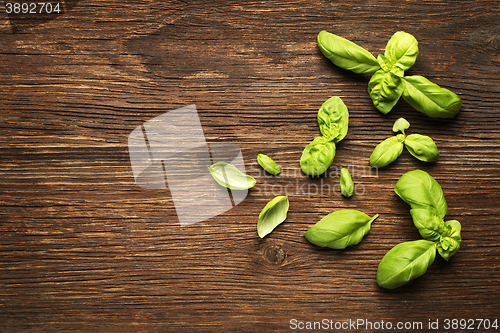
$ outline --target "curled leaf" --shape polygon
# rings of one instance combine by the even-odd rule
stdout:
[[[278,196],[268,202],[259,215],[257,227],[258,236],[262,238],[273,231],[278,225],[285,221],[289,207],[289,203],[288,196]]]
[[[354,184],[351,175],[348,170],[349,169],[343,168],[341,169],[340,178],[340,187],[342,195],[348,198],[351,197],[354,191]]]
[[[393,289],[399,287],[424,274],[430,265],[434,262],[436,253],[436,243],[428,240],[418,240],[399,244],[388,251],[379,264],[377,272],[377,282],[379,286],[388,289]]]
[[[383,167],[393,162],[399,157],[402,152],[404,146],[403,144],[404,138],[405,138],[403,134],[399,134],[396,136],[390,137],[386,139],[376,146],[370,157],[370,166]]]
[[[318,176],[324,173],[333,162],[335,154],[336,148],[334,143],[321,136],[314,139],[310,144],[306,146],[302,154],[300,161],[300,165],[303,172],[307,175]]]
[[[256,184],[256,180],[252,177],[243,173],[233,165],[225,162],[218,162],[208,167],[209,172],[217,183],[222,186],[230,189],[237,190],[242,190],[252,188]]]
[[[404,85],[403,99],[418,111],[435,118],[452,118],[460,112],[462,105],[462,100],[454,93],[447,89],[441,87],[422,76],[403,77]]]
[[[278,175],[281,171],[281,170],[277,163],[271,159],[271,158],[266,155],[262,154],[258,154],[257,159],[258,164],[266,171],[271,174],[274,175]]]
[[[439,151],[434,141],[428,136],[417,134],[411,134],[406,137],[404,144],[408,151],[416,158],[422,161],[427,162],[433,162],[437,161],[440,155]]]
[[[320,130],[323,136],[336,143],[342,140],[346,136],[348,129],[349,114],[346,106],[340,98],[335,96],[330,98],[322,104],[321,108],[319,109],[317,117]]]
[[[369,231],[372,223],[379,215],[371,217],[360,211],[348,209],[344,209],[333,212],[323,218],[308,230],[304,235],[309,242],[318,246],[336,249],[343,249],[348,246],[358,244]]]
[[[437,249],[439,253],[444,259],[448,261],[451,257],[457,253],[460,247],[462,239],[460,234],[461,232],[461,225],[458,221],[454,220],[449,220],[451,221],[443,222],[447,229],[440,239],[437,244]]]
[[[418,230],[422,237],[427,240],[433,241],[437,241],[446,230],[443,219],[439,217],[434,209],[425,209],[417,208],[415,209],[411,209],[410,212],[415,226]]]
[[[372,75],[368,84],[368,92],[375,107],[384,114],[389,113],[400,98],[404,90],[404,86],[401,81],[401,77],[403,74],[401,70],[388,72],[382,69],[380,69]]]
[[[317,39],[318,47],[325,56],[337,66],[354,72],[355,73],[372,73],[379,69],[380,67],[376,59],[369,51],[346,39],[326,31],[322,31],[318,34]]]
[[[442,220],[447,213],[447,204],[441,187],[437,181],[425,171],[419,170],[412,170],[402,175],[396,184],[394,190],[398,196],[411,206],[412,209],[418,208],[427,209],[434,209]]]

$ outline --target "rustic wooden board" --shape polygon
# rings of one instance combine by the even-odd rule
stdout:
[[[422,322],[424,327],[410,331],[429,331],[429,321],[439,320],[439,331],[461,331],[445,327],[445,319],[499,319],[500,291],[500,205],[500,7],[496,1],[281,1],[166,1],[162,2],[81,0],[64,2],[64,14],[29,19],[0,13],[0,331],[5,332],[287,332],[292,330],[291,320],[344,322],[366,319],[373,323]],[[223,214],[185,228],[180,226],[169,190],[144,190],[134,183],[126,139],[132,130],[151,118],[192,103],[197,106],[206,139],[210,142],[230,142],[241,147],[248,172],[259,182],[242,203]],[[435,120],[417,112],[402,100],[386,117],[374,108],[365,88],[370,77],[338,69],[322,56],[316,45],[316,34],[324,29],[352,40],[376,54],[382,53],[388,38],[400,29],[418,38],[420,55],[408,75],[420,74],[457,93],[463,100],[463,109],[455,119]],[[461,221],[463,242],[459,253],[448,262],[438,257],[425,275],[399,290],[387,291],[376,286],[376,268],[383,255],[397,243],[421,238],[412,224],[408,206],[393,193],[394,184],[404,172],[418,168],[428,171],[442,185],[449,207],[447,218]],[[329,178],[309,179],[299,172],[298,160],[305,145],[319,134],[315,116],[319,107],[329,96],[340,96],[349,108],[350,120],[348,136],[339,144]],[[380,216],[361,244],[343,251],[322,250],[309,244],[301,234],[329,212],[348,207]],[[419,163],[406,152],[393,165],[372,173],[367,161],[376,144],[391,135],[392,122],[401,116],[412,122],[409,132],[431,135],[442,153],[437,164]],[[288,220],[263,240],[256,233],[257,216],[268,200],[281,193],[291,196]],[[358,192],[349,200],[338,195],[336,167],[354,167]],[[263,174],[254,160],[259,152],[271,155],[285,170],[278,178]],[[363,326],[356,331],[376,331]]]

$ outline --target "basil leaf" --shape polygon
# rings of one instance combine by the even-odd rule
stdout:
[[[423,76],[411,76],[403,78],[404,85],[403,98],[407,102],[418,111],[435,118],[448,118],[453,117],[461,111],[462,104],[462,100],[454,93],[431,82]]]
[[[381,69],[373,74],[368,84],[368,92],[375,107],[384,114],[386,114],[392,110],[393,106],[397,103],[404,91],[404,84],[402,83],[400,75],[403,75],[400,69],[400,73],[388,72]]]
[[[257,227],[258,236],[262,238],[273,231],[278,225],[285,221],[289,207],[289,203],[288,196],[278,196],[268,202],[259,215]]]
[[[397,288],[422,275],[426,272],[428,267],[434,262],[436,253],[436,243],[428,240],[418,240],[399,244],[388,251],[379,264],[377,272],[377,281],[378,285],[384,288],[391,289]]]
[[[325,57],[332,61],[335,65],[344,69],[350,70],[357,74],[364,73],[372,73],[378,70],[380,67],[375,57],[368,51],[354,43],[337,35],[322,30],[317,37],[318,46]]]
[[[369,160],[371,166],[382,167],[386,166],[394,161],[399,157],[402,152],[403,148],[404,134],[398,134],[397,136],[393,136],[386,139],[377,145],[371,155]]]
[[[348,170],[349,169],[343,168],[341,169],[340,178],[340,187],[342,195],[348,198],[351,197],[354,191],[354,184],[351,175]]]
[[[323,218],[303,234],[309,242],[318,246],[336,249],[343,249],[348,246],[358,244],[369,231],[371,227],[371,223],[378,217],[378,214],[371,217],[362,212],[355,210],[346,209],[333,212]]]
[[[414,36],[402,31],[397,31],[391,38],[388,42],[386,46],[384,56],[390,60],[392,64],[400,68],[404,71],[408,70],[414,64],[419,53],[418,47],[418,43]]]
[[[208,167],[209,171],[218,184],[224,187],[235,190],[242,190],[252,188],[256,184],[256,180],[252,177],[243,173],[233,165],[229,164],[225,162],[218,162]]]
[[[424,239],[432,241],[436,241],[440,239],[441,235],[445,233],[447,229],[443,220],[443,219],[438,216],[436,210],[432,208],[430,209],[425,209],[418,208],[414,209],[411,209],[410,212],[415,226],[418,230],[421,235]]]
[[[397,195],[410,205],[412,209],[420,208],[425,209],[434,209],[439,217],[443,219],[447,211],[447,204],[440,186],[436,180],[426,172],[421,170],[413,170],[403,174],[396,184],[394,190]]]
[[[443,222],[447,229],[446,233],[443,235],[437,244],[437,249],[439,253],[444,259],[448,261],[453,255],[457,253],[460,247],[462,239],[460,234],[461,230],[461,225],[458,221],[454,220],[449,220],[451,221]]]
[[[392,131],[396,133],[401,131],[404,135],[405,133],[404,131],[410,127],[410,123],[404,118],[400,118],[395,121]]]
[[[334,143],[329,141],[324,137],[321,136],[314,139],[310,144],[306,146],[302,154],[300,161],[300,165],[302,170],[306,175],[317,176],[323,174],[333,162],[335,154],[336,148]]]
[[[427,162],[434,162],[438,160],[440,154],[436,145],[434,141],[428,136],[417,134],[411,134],[406,137],[404,144],[408,151],[416,158],[422,161]]]
[[[346,106],[341,98],[334,96],[325,101],[319,110],[317,117],[320,130],[323,136],[328,137],[328,139],[336,143],[342,140],[346,136],[348,129],[349,114]]]
[[[281,170],[277,163],[272,160],[271,158],[266,155],[262,154],[258,154],[257,159],[258,164],[266,171],[271,174],[274,175],[278,175],[281,171]]]

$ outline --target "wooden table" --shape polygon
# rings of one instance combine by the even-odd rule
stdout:
[[[247,332],[332,331],[352,323],[365,323],[350,331],[384,331],[402,322],[403,331],[459,332],[461,318],[478,331],[482,318],[500,326],[500,227],[499,222],[500,180],[500,9],[497,1],[218,1],[64,1],[59,14],[7,15],[4,5],[0,19],[0,332]],[[181,228],[169,189],[147,190],[135,184],[126,141],[132,130],[156,116],[195,103],[207,142],[233,143],[240,147],[248,174],[256,177],[257,185],[240,204],[221,215]],[[323,29],[352,40],[376,55],[382,52],[392,34],[402,29],[418,39],[420,55],[407,75],[422,75],[462,97],[463,109],[454,119],[432,119],[418,112],[401,100],[387,116],[376,111],[366,90],[370,75],[358,75],[335,67],[318,50],[315,37]],[[392,190],[400,175],[415,168],[429,172],[442,186],[449,207],[447,217],[462,222],[462,249],[448,262],[438,256],[425,275],[394,291],[382,290],[375,281],[377,266],[384,254],[397,243],[421,238],[410,217],[409,208]],[[328,177],[312,180],[299,172],[298,162],[305,146],[319,133],[315,114],[329,96],[340,96],[350,111],[349,133],[340,144]],[[301,235],[322,217],[343,207],[380,215],[361,244],[342,251],[326,250],[312,245]],[[442,154],[437,164],[420,163],[406,151],[391,165],[375,172],[369,168],[368,159],[376,144],[392,135],[392,123],[403,116],[412,124],[408,132],[432,136]],[[257,236],[256,227],[259,212],[270,199],[279,194],[289,194],[290,208],[287,220],[262,240]],[[358,192],[348,200],[338,193],[338,167],[351,167]],[[269,154],[285,171],[277,178],[262,174],[256,162],[257,153]],[[315,322],[323,323],[319,330],[306,329]]]

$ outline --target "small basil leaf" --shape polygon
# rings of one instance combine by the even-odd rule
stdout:
[[[371,155],[369,160],[371,166],[382,167],[386,166],[395,161],[399,157],[402,152],[403,148],[404,134],[398,134],[397,136],[393,136],[386,139],[377,145]]]
[[[394,64],[394,63],[390,62],[392,61],[385,56],[380,54],[377,56],[377,60],[382,70],[386,72],[390,72]]]
[[[325,101],[319,110],[317,117],[320,130],[323,136],[328,137],[328,139],[336,143],[342,140],[346,136],[348,129],[349,114],[346,106],[341,98],[334,96]]]
[[[317,176],[323,174],[333,162],[336,150],[335,143],[329,141],[324,137],[321,136],[314,139],[310,144],[306,146],[302,154],[300,161],[300,165],[303,172],[307,175],[313,176]]]
[[[397,103],[404,91],[404,86],[399,75],[393,72],[388,72],[381,69],[373,74],[368,84],[368,92],[375,107],[384,114],[386,114],[392,110],[393,106]],[[402,70],[400,74],[402,75]]]
[[[418,43],[414,36],[402,31],[397,31],[391,38],[386,46],[384,55],[395,65],[405,71],[409,69],[414,64],[419,53],[418,47]]]
[[[354,191],[354,184],[351,175],[348,170],[349,169],[343,168],[341,169],[340,178],[340,187],[342,195],[348,198],[351,197]]]
[[[417,134],[411,134],[406,137],[405,142],[405,146],[410,153],[416,158],[422,161],[427,162],[433,162],[437,161],[440,155],[439,151],[434,141],[428,136]]]
[[[404,131],[410,127],[410,123],[404,118],[400,118],[395,121],[392,131],[396,133],[401,131],[404,135],[405,133]]]
[[[444,259],[448,261],[453,255],[457,253],[460,247],[462,239],[460,234],[461,230],[461,226],[459,222],[455,220],[451,220],[444,223],[447,228],[447,231],[440,239],[437,244],[437,249],[439,253]]]
[[[252,188],[256,184],[256,180],[252,177],[243,173],[233,165],[229,164],[225,162],[218,162],[208,167],[209,171],[218,184],[224,187],[235,190],[242,190]]]
[[[346,209],[333,212],[323,218],[303,234],[309,242],[318,246],[336,249],[343,249],[348,246],[358,244],[369,231],[371,227],[371,223],[378,217],[378,214],[371,217],[362,212],[355,210]]]
[[[424,239],[432,241],[436,241],[440,239],[441,235],[447,230],[444,221],[437,214],[434,208],[428,209],[415,208],[417,209],[411,209],[410,212],[415,226],[418,230],[421,235]]]
[[[357,74],[364,73],[372,73],[379,69],[380,67],[376,59],[369,51],[346,39],[331,33],[322,30],[317,37],[317,41],[319,48],[325,57],[332,61],[335,65],[344,69],[350,70]]]
[[[458,114],[462,106],[462,100],[454,93],[431,82],[423,76],[411,76],[403,78],[404,86],[403,99],[418,111],[434,118],[448,118],[453,117]]]
[[[425,209],[434,209],[442,220],[447,213],[447,204],[443,194],[442,188],[436,180],[426,172],[421,170],[412,170],[402,175],[396,184],[394,190],[398,196],[411,206],[412,209],[420,208]]]
[[[258,235],[262,238],[273,231],[278,225],[285,221],[289,207],[289,203],[288,196],[278,196],[268,202],[259,215],[257,227]]]
[[[278,175],[281,171],[281,170],[277,163],[272,160],[271,158],[266,155],[262,154],[258,154],[257,159],[258,164],[266,171],[271,174],[274,175]]]
[[[378,285],[384,288],[391,289],[397,288],[422,275],[426,272],[428,267],[434,262],[436,253],[436,243],[428,240],[418,240],[399,244],[388,251],[379,264],[377,272],[377,281]]]

